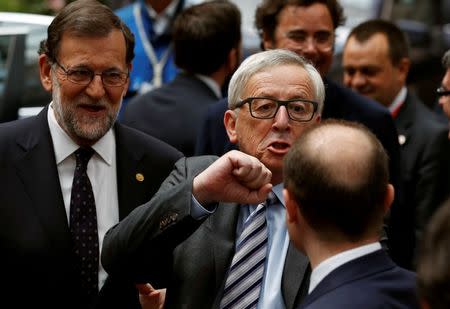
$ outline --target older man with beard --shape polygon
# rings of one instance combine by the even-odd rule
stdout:
[[[16,308],[104,308],[140,308],[135,285],[119,278],[108,277],[100,262],[99,253],[105,232],[133,209],[150,199],[181,154],[169,145],[134,130],[115,123],[122,99],[127,90],[133,55],[134,39],[129,30],[109,8],[96,1],[80,0],[67,5],[56,17],[48,28],[48,38],[41,43],[39,63],[42,86],[53,95],[53,100],[38,116],[0,125],[0,181],[2,188],[0,195],[0,238],[2,285],[2,294],[5,302]]]

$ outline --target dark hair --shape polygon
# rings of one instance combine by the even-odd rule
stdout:
[[[301,212],[307,222],[321,235],[329,240],[344,238],[351,241],[361,240],[367,233],[381,231],[384,214],[384,201],[387,188],[389,175],[388,168],[388,157],[383,147],[374,134],[361,124],[342,120],[325,120],[306,129],[292,147],[284,159],[284,185],[293,195],[295,199],[301,207]],[[333,133],[343,131],[346,135],[354,131],[357,139],[368,141],[349,148],[339,147],[339,141],[328,143],[330,139],[338,138]],[[361,149],[352,149],[362,144],[368,146]]]
[[[275,31],[278,25],[278,17],[283,8],[289,5],[300,6],[309,6],[316,3],[324,4],[329,10],[332,20],[334,28],[335,29],[339,26],[344,24],[345,19],[342,6],[338,2],[337,0],[265,0],[256,8],[255,19],[255,25],[262,40],[264,33],[273,40]]]
[[[431,309],[445,309],[450,308],[450,269],[448,262],[450,259],[450,200],[447,200],[432,216],[426,227],[419,252],[417,272],[419,294],[429,305]]]
[[[134,37],[130,30],[108,6],[104,5],[97,1],[89,0],[78,0],[67,5],[59,12],[48,27],[47,34],[47,39],[42,41],[40,44],[39,54],[45,54],[50,62],[54,63],[57,59],[59,51],[61,40],[64,34],[68,33],[72,35],[83,37],[101,37],[106,36],[114,29],[120,30],[124,35],[126,46],[126,60],[127,64],[131,63],[134,57]]]
[[[398,26],[393,23],[389,21],[379,19],[376,19],[363,22],[354,28],[353,28],[349,35],[347,41],[350,37],[354,37],[358,41],[362,43],[368,40],[373,36],[378,33],[380,33],[386,36],[389,49],[389,57],[393,65],[399,64],[402,58],[409,58],[409,43],[408,39],[406,35]]]
[[[173,36],[175,59],[175,64],[190,73],[197,73],[207,75],[216,71],[221,65],[225,63],[231,49],[239,46],[241,39],[241,15],[239,10],[236,5],[228,1],[222,0],[210,1],[189,7],[180,13],[175,20],[173,32]]]

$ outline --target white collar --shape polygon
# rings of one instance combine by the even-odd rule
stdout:
[[[205,75],[199,74],[195,74],[195,76],[206,84],[214,93],[217,97],[218,99],[222,98],[222,95],[220,87],[217,82],[210,77]]]
[[[309,293],[329,274],[334,270],[346,263],[350,261],[358,258],[381,249],[381,245],[378,241],[370,244],[361,246],[356,248],[344,251],[329,258],[323,261],[317,266],[312,271],[310,279],[309,289]]]
[[[392,113],[395,110],[401,105],[403,104],[406,98],[407,94],[407,90],[406,86],[403,86],[397,95],[392,103],[389,107],[389,111]]]

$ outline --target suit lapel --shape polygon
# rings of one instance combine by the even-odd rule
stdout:
[[[24,186],[24,190],[29,196],[36,213],[54,248],[71,250],[71,240],[66,213],[60,186],[53,146],[47,120],[47,107],[35,118],[31,120],[32,124],[27,133],[19,137],[17,141],[18,146],[22,149],[23,155],[18,161],[16,165],[18,176],[22,181]]]
[[[309,284],[310,270],[309,261],[306,256],[296,249],[292,242],[290,242],[286,257],[283,273],[282,282],[282,292],[285,303],[287,309],[291,309],[298,305],[307,294]]]
[[[133,148],[130,143],[125,143],[129,137],[125,136],[123,128],[120,124],[115,124],[116,144],[116,154],[118,195],[119,205],[119,219],[121,220],[133,210],[136,206],[140,204],[140,198],[145,195],[145,185],[137,185],[139,175],[142,171],[142,154],[139,149]]]
[[[224,288],[225,280],[234,252],[236,236],[236,228],[239,215],[240,206],[235,204],[220,204],[214,215],[206,223],[209,230],[212,236],[213,255],[215,268],[215,286],[219,288],[215,290],[220,292],[217,293],[213,308],[219,308],[220,301],[222,296],[222,292]]]
[[[396,125],[399,136],[399,143],[401,147],[408,142],[411,135],[411,128],[413,124],[413,119],[415,119],[415,114],[416,110],[414,97],[408,92],[407,96],[404,103],[397,116],[394,120]]]

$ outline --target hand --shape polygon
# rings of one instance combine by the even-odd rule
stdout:
[[[153,288],[151,284],[147,283],[145,284],[136,284],[136,286],[139,291],[139,299],[142,309],[163,309],[164,307],[165,297],[166,293],[166,289],[159,289],[157,290]]]
[[[220,202],[233,202],[243,204],[255,204],[264,201],[272,188],[270,183],[272,172],[267,168],[256,158],[239,151],[234,150],[225,154],[217,160],[201,173],[194,178],[193,185],[193,194],[199,203],[203,205]]]

